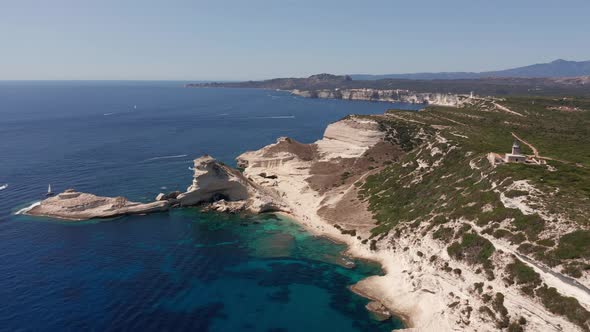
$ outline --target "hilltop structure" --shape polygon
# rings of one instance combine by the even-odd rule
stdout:
[[[514,163],[523,163],[527,161],[527,157],[521,153],[520,144],[516,139],[513,143],[511,153],[506,153],[504,158],[504,162],[509,163],[513,162]]]
[[[543,159],[525,155],[522,153],[519,140],[515,140],[512,146],[511,153],[505,153],[504,155],[493,152],[488,153],[488,159],[490,163],[494,166],[501,164],[508,163],[522,163],[540,165],[546,163]]]

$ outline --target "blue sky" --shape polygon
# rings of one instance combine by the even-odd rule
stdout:
[[[505,0],[483,1],[476,0],[362,1],[258,1],[188,1],[36,0],[0,0],[0,79],[162,79],[166,80],[253,79],[292,76],[305,76],[316,73],[400,73],[430,71],[478,71],[498,69],[549,61],[559,58],[574,60],[590,60],[590,1],[586,0]]]

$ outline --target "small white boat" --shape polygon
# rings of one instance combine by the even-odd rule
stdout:
[[[7,188],[8,186],[8,184],[3,184],[5,185],[0,185],[0,190],[3,190]]]
[[[53,194],[50,183],[48,186],[48,190],[46,196],[52,196]]]

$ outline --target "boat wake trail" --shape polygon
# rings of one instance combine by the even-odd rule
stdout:
[[[295,116],[293,115],[287,115],[283,116],[271,116],[255,117],[251,117],[254,119],[295,119]]]
[[[144,160],[144,162],[146,162],[165,159],[181,158],[189,156],[185,154],[181,154],[183,155],[177,155],[165,156],[155,157]]]

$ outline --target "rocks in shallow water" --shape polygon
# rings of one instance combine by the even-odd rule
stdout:
[[[155,200],[157,201],[161,201],[174,200],[182,193],[179,191],[174,191],[167,194],[161,193],[157,195]]]
[[[224,200],[220,200],[209,204],[204,207],[203,211],[212,211],[226,213],[238,213],[244,211],[246,205],[246,201],[242,200],[243,201],[237,201],[231,202]]]
[[[373,302],[370,302],[366,305],[366,309],[371,312],[371,313],[375,319],[381,321],[389,319],[392,316],[390,311],[380,302],[376,301],[371,301]]]

